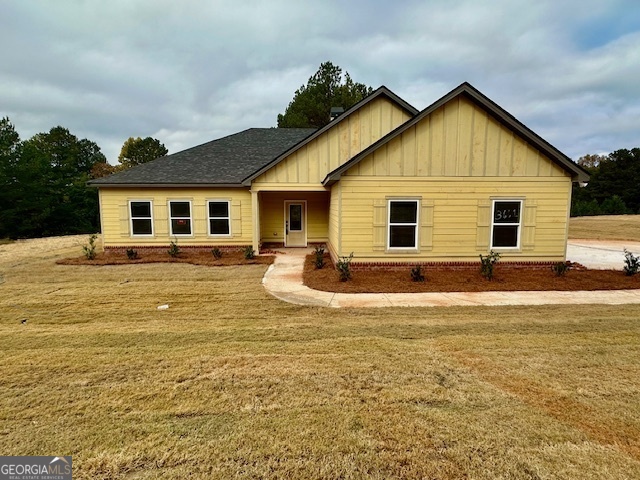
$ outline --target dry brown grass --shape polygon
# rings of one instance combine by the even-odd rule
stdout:
[[[574,217],[570,219],[569,226],[569,238],[574,239],[620,240],[635,241],[640,241],[640,215],[611,215],[609,216],[600,216]]]
[[[0,257],[0,273],[6,278],[0,289],[0,451],[5,455],[72,454],[76,479],[155,478],[438,478],[442,479],[549,478],[613,479],[640,478],[640,306],[451,307],[447,308],[334,309],[306,308],[283,303],[267,295],[260,284],[265,265],[213,268],[183,264],[155,264],[94,267],[55,265],[55,259],[78,254],[78,245],[41,250],[37,256]],[[171,308],[160,312],[156,307],[166,302]]]

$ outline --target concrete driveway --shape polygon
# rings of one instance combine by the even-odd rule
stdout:
[[[624,251],[625,248],[630,251],[635,255],[640,256],[640,242],[604,240],[586,240],[574,239],[568,241],[567,250],[567,260],[579,263],[590,269],[610,269],[623,270],[625,256]]]

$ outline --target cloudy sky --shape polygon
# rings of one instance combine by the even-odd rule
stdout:
[[[587,153],[602,153],[621,148],[640,147],[640,2],[636,0],[433,0],[312,1],[296,0],[243,1],[139,0],[0,0],[0,117],[8,116],[23,139],[61,124],[77,136],[95,141],[113,164],[123,143],[129,136],[157,137],[172,153],[250,127],[275,127],[277,114],[283,112],[295,92],[327,59],[350,73],[353,79],[376,88],[383,84],[420,110],[466,80],[573,159]]]

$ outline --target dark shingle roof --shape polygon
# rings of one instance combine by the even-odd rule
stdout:
[[[245,178],[266,165],[280,155],[313,133],[316,129],[288,128],[252,128],[247,130],[200,145],[109,176],[90,181],[89,185],[102,186],[184,185],[230,185],[239,186]]]

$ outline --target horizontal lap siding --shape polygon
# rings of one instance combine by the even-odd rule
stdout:
[[[341,179],[340,254],[347,255],[354,251],[355,258],[370,262],[419,261],[465,261],[478,259],[478,254],[487,252],[489,227],[485,221],[493,197],[525,198],[521,236],[521,252],[502,252],[503,257],[526,261],[555,261],[564,259],[571,183],[569,174],[522,138],[501,124],[466,97],[460,96],[439,108],[356,164],[343,174]],[[386,214],[388,197],[420,197],[422,201],[421,214],[428,217],[419,227],[419,253],[386,252],[386,217],[383,227],[379,220]],[[385,241],[382,245],[383,229]]]
[[[445,177],[426,179],[399,177],[344,177],[341,181],[341,242],[340,254],[347,255],[353,251],[356,258],[371,261],[429,261],[470,260],[478,258],[476,240],[479,202],[488,201],[493,197],[510,197],[525,198],[525,202],[536,202],[535,228],[535,246],[530,250],[513,253],[502,253],[503,257],[521,260],[558,260],[564,258],[567,220],[568,196],[571,183],[568,177],[550,177],[541,182],[539,178],[464,178],[454,179]],[[375,250],[373,243],[374,202],[385,202],[388,197],[420,197],[423,202],[433,202],[433,221],[432,250],[422,250],[419,254],[398,254]]]
[[[192,237],[177,237],[179,245],[246,245],[252,243],[252,228],[251,195],[249,191],[244,189],[127,189],[103,188],[99,190],[103,238],[105,246],[143,246],[168,245],[175,238],[169,235],[168,200],[190,200],[192,204]],[[208,235],[206,201],[216,199],[232,201],[232,237],[212,237]],[[153,203],[154,237],[133,237],[129,235],[128,200],[151,200]]]

